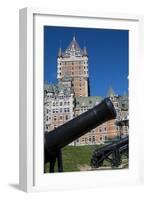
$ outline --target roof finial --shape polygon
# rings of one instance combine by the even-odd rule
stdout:
[[[62,50],[61,46],[62,44],[62,40],[60,40],[59,50],[58,53],[58,57],[62,57]]]
[[[62,50],[60,46],[58,53],[58,57],[62,57]]]
[[[62,48],[62,40],[60,40],[59,43],[59,48]]]
[[[87,56],[89,54],[87,54],[86,41],[84,40],[83,55]]]
[[[75,34],[74,32],[73,40],[75,41],[76,39],[75,38]]]
[[[88,54],[87,53],[87,49],[85,45],[83,49],[83,53],[86,57]]]

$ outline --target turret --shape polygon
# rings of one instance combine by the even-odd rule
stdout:
[[[87,51],[87,49],[85,45],[83,49],[83,54],[84,56],[88,56]]]
[[[62,50],[60,46],[58,53],[58,57],[62,57]]]

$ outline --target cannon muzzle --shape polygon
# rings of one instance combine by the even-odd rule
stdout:
[[[57,128],[49,132],[45,132],[45,149],[50,153],[55,152],[60,149],[72,142],[78,138],[85,134],[89,131],[103,123],[109,120],[116,118],[116,112],[114,107],[110,99],[108,98],[107,98],[102,101],[102,102],[86,112],[71,120]]]

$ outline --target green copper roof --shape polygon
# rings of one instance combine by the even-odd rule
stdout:
[[[67,95],[67,96],[71,94],[72,93],[73,93],[72,89],[68,87],[63,86],[65,85],[59,84],[45,84],[44,87],[44,91],[51,93],[57,94],[62,93],[65,95]]]
[[[61,80],[65,82],[65,81],[69,82],[67,81],[72,81],[72,78],[70,76],[64,75],[63,79],[62,77]]]
[[[76,103],[75,107],[76,105],[76,109],[77,108],[84,106],[89,107],[93,107],[99,103],[102,99],[102,97],[98,96],[90,96],[88,97],[76,97],[75,105]]]

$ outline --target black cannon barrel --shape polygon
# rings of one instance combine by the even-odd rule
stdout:
[[[126,137],[124,138],[119,141],[113,143],[112,141],[112,144],[105,145],[104,147],[99,148],[94,151],[94,153],[99,154],[99,153],[102,154],[108,153],[107,152],[112,150],[118,148],[118,149],[126,145],[128,145],[128,137]]]
[[[92,129],[103,123],[116,117],[116,112],[114,107],[110,99],[108,98],[107,98],[102,101],[102,102],[86,112],[71,120],[57,128],[49,132],[46,132],[45,135],[45,148],[46,148],[48,152],[53,152],[59,149],[72,142],[86,133]]]

